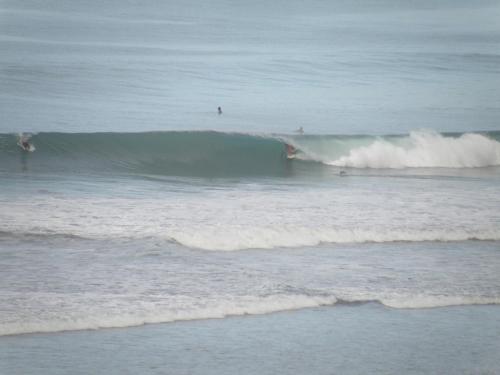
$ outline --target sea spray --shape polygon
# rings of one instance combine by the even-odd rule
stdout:
[[[406,138],[378,138],[368,145],[351,149],[348,155],[340,157],[339,159],[326,162],[332,165],[344,167],[363,168],[405,168],[410,167],[414,168],[423,167],[470,168],[500,165],[500,143],[484,135],[468,133],[455,137],[444,136],[433,131],[414,131]]]

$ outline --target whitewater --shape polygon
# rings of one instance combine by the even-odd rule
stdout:
[[[500,72],[500,6],[497,1],[311,1],[241,2],[161,1],[121,2],[114,0],[77,2],[4,0],[0,4],[0,324],[0,373],[60,373],[223,374],[498,373],[500,282]]]
[[[0,149],[3,156],[0,172],[11,177],[4,190],[3,209],[0,215],[3,235],[74,236],[89,239],[156,239],[198,249],[219,250],[312,246],[324,243],[363,243],[368,242],[500,240],[497,190],[495,186],[500,168],[500,145],[498,132],[443,135],[434,131],[422,130],[405,135],[370,136],[296,135],[254,135],[242,133],[197,132],[101,133],[40,133],[31,135],[30,142],[38,148],[35,152],[25,153],[16,143],[17,135],[2,135]],[[62,194],[50,189],[37,189],[47,175],[69,187]],[[119,195],[109,195],[115,183],[133,185]],[[295,159],[289,160],[284,150],[288,143],[296,148]],[[471,186],[482,187],[483,194],[470,196]],[[27,188],[20,187],[28,172],[30,181]]]
[[[243,249],[311,246],[323,243],[361,243],[368,242],[500,240],[498,201],[497,187],[484,187],[481,195],[470,198],[469,188],[479,186],[474,177],[461,180],[458,187],[456,178],[443,177],[430,179],[423,176],[356,176],[340,177],[335,175],[304,186],[300,178],[296,183],[284,182],[259,184],[234,182],[184,188],[183,181],[150,180],[135,182],[119,195],[108,196],[102,193],[97,196],[81,190],[87,188],[81,183],[71,183],[64,179],[55,179],[65,186],[66,191],[39,189],[40,181],[30,181],[30,188],[19,187],[23,180],[15,179],[12,186],[5,191],[0,216],[3,236],[71,236],[92,239],[155,239],[159,241],[178,243],[187,247],[211,250],[239,250]],[[123,179],[98,178],[103,191],[112,192],[115,183],[125,183]],[[364,179],[375,185],[368,187],[363,184]],[[146,189],[137,196],[138,189]]]
[[[407,135],[370,136],[366,135],[325,135],[255,134],[231,132],[199,131],[125,133],[41,133],[0,134],[0,171],[18,172],[23,170],[35,173],[65,172],[70,173],[113,173],[174,176],[214,177],[249,176],[271,176],[282,177],[289,176],[291,170],[314,169],[323,174],[336,170],[332,168],[321,168],[321,165],[364,169],[440,168],[462,169],[500,166],[500,132],[441,134],[433,130],[424,129],[411,132]],[[19,158],[18,139],[29,136],[31,147],[40,147],[37,152]],[[296,149],[294,156],[297,162],[293,164],[287,158],[285,145],[291,145]],[[299,166],[300,161],[316,162],[320,165]]]
[[[45,132],[0,135],[0,175],[2,179],[0,244],[5,288],[0,296],[3,309],[0,335],[136,326],[145,324],[260,314],[315,307],[376,302],[391,308],[414,309],[462,305],[495,305],[500,303],[498,244],[500,240],[500,134],[496,131],[441,133],[427,128],[404,134],[370,135],[281,134],[207,131],[185,131],[69,133]],[[32,152],[23,151],[17,143],[24,136],[36,149]],[[287,144],[295,148],[294,159],[288,159]],[[44,280],[44,286],[32,289],[35,280]]]
[[[3,134],[0,139],[2,188],[0,217],[3,285],[11,285],[0,294],[3,309],[0,335],[135,326],[143,324],[215,318],[326,306],[375,302],[391,308],[414,309],[462,305],[495,305],[500,303],[498,244],[500,240],[499,153],[499,132],[440,133],[430,130],[419,130],[406,134],[386,136],[266,134],[202,131],[119,133],[32,133],[30,140],[37,150],[26,153],[17,144],[18,134]],[[287,159],[286,144],[296,147],[295,159]],[[35,289],[31,285],[37,280],[45,281]]]

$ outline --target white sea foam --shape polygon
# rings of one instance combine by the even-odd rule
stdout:
[[[412,131],[408,137],[400,139],[380,138],[375,140],[369,145],[350,149],[349,154],[334,160],[322,160],[327,164],[342,167],[365,168],[391,168],[424,167],[469,168],[500,165],[500,142],[483,135],[470,133],[464,134],[457,138],[444,136],[432,130]]]
[[[142,301],[137,301],[132,304],[132,308],[125,303],[113,305],[113,301],[117,301],[117,296],[99,296],[100,300],[84,300],[89,296],[83,295],[78,303],[72,306],[75,301],[68,296],[64,296],[64,305],[57,305],[57,301],[43,303],[47,305],[61,306],[46,317],[46,311],[26,319],[20,319],[0,323],[0,336],[33,333],[42,333],[81,330],[92,330],[104,328],[118,328],[138,326],[146,324],[164,323],[180,321],[207,319],[220,319],[233,316],[269,314],[269,313],[335,305],[339,300],[333,296],[277,295],[260,297],[256,296],[243,296],[239,297],[227,296],[227,300],[207,303],[188,296],[170,296],[167,303],[154,303]],[[363,293],[343,298],[341,302],[353,303],[378,302],[388,307],[402,309],[408,309],[431,308],[462,305],[473,305],[500,304],[500,297],[450,296],[405,295],[378,298],[372,293]],[[68,306],[81,308],[85,304],[83,310],[67,310]],[[103,297],[109,298],[105,303]]]
[[[380,302],[388,307],[404,309],[408,309],[431,308],[452,306],[469,305],[477,305],[500,304],[500,297],[490,297],[468,296],[462,296],[418,295],[413,296],[395,297],[383,299]]]
[[[144,233],[123,233],[121,229],[118,233],[113,233],[112,229],[103,233],[82,233],[78,231],[70,231],[56,233],[39,228],[35,230],[22,232],[4,232],[0,233],[5,236],[11,235],[18,237],[45,236],[53,238],[90,239],[105,240],[111,238],[121,241],[149,239],[153,238],[174,243],[191,248],[214,251],[235,251],[249,249],[268,249],[289,248],[330,244],[410,242],[425,242],[429,241],[446,242],[475,240],[484,241],[500,241],[500,229],[480,230],[389,230],[381,228],[377,229],[349,229],[293,227],[267,228],[260,227],[256,228],[196,228],[189,227],[162,234],[152,233],[148,235]]]
[[[495,240],[500,240],[500,229],[494,229],[481,231],[465,230],[423,230],[399,229],[389,230],[381,228],[375,229],[347,229],[294,227],[284,228],[277,227],[275,228],[240,228],[239,230],[217,229],[202,230],[175,233],[172,237],[175,241],[185,246],[208,250],[239,250],[252,248],[269,249],[283,247],[290,247],[313,246],[323,243],[362,243],[375,242],[373,243],[403,241],[407,242],[436,241]]]
[[[171,296],[167,303],[151,303],[136,301],[133,306],[121,305],[111,305],[107,302],[94,300],[94,304],[84,305],[84,311],[65,311],[63,305],[50,316],[43,316],[44,313],[30,319],[19,319],[15,322],[0,323],[0,336],[28,333],[57,332],[61,331],[127,327],[156,323],[204,319],[218,319],[230,316],[264,314],[281,311],[294,310],[335,304],[337,300],[332,296],[279,295],[262,297],[252,296],[235,297],[229,296],[224,300],[210,303],[203,303],[198,299],[185,296]],[[87,296],[83,296],[82,300],[77,302],[73,307],[81,307],[86,303],[92,302],[83,300]],[[72,303],[71,298],[64,297],[65,307]],[[108,296],[110,301],[116,300],[116,296]],[[106,296],[100,296],[101,300]]]
[[[411,180],[371,179],[374,185],[360,184],[353,179],[342,179],[341,183],[324,186],[290,187],[262,191],[260,187],[241,185],[193,194],[188,191],[184,193],[155,192],[152,196],[128,197],[93,197],[89,199],[78,195],[49,194],[32,196],[29,190],[27,196],[3,199],[0,214],[1,232],[8,233],[74,236],[99,239],[140,239],[149,238],[165,241],[172,240],[188,247],[211,250],[236,250],[252,248],[269,248],[312,246],[322,243],[362,243],[366,242],[500,240],[498,191],[494,185],[483,187],[480,194],[470,194],[470,182],[465,180],[458,184],[454,181],[426,180],[415,188]]]

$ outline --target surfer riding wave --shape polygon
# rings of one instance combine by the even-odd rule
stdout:
[[[33,152],[35,149],[34,145],[31,143],[30,142],[31,136],[30,134],[22,133],[19,136],[18,145],[25,151]]]
[[[287,143],[285,143],[286,157],[289,159],[293,159],[295,158],[297,153],[297,149],[292,145]]]

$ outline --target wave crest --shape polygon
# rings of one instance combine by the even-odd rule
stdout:
[[[429,241],[445,242],[475,240],[485,241],[492,240],[500,240],[500,231],[495,229],[485,230],[414,230],[394,229],[390,230],[376,229],[334,229],[320,228],[316,229],[296,227],[292,228],[255,228],[233,231],[225,228],[223,233],[217,233],[213,231],[205,231],[201,229],[194,232],[179,232],[171,234],[171,239],[184,246],[206,250],[217,250],[232,251],[256,248],[261,249],[290,248],[294,247],[313,246],[329,243],[333,244],[356,243],[416,242]]]
[[[481,167],[500,165],[500,142],[483,135],[468,133],[457,137],[447,137],[433,131],[413,131],[407,138],[389,139],[379,138],[369,145],[351,149],[348,154],[332,161],[327,161],[326,164],[342,167],[365,168],[410,168],[427,167],[468,168]]]
[[[202,302],[198,299],[186,296],[179,296],[167,298],[168,306],[161,303],[137,303],[141,308],[134,310],[129,303],[121,304],[119,299],[115,296],[100,296],[106,299],[107,303],[90,299],[97,297],[86,295],[79,297],[75,297],[80,305],[85,305],[87,309],[64,311],[49,317],[38,317],[27,320],[12,321],[0,324],[0,336],[14,335],[32,333],[43,333],[82,330],[92,330],[106,328],[124,328],[152,324],[205,319],[221,319],[231,316],[256,315],[326,306],[345,305],[350,305],[354,306],[367,303],[379,303],[387,307],[399,309],[418,309],[465,305],[500,305],[500,298],[496,297],[429,295],[405,295],[379,296],[372,294],[361,293],[357,295],[345,296],[339,298],[334,295],[315,296],[300,294],[289,295],[283,294],[263,296],[242,296],[224,301]],[[61,296],[52,295],[44,295],[39,298],[60,300]],[[40,301],[41,305],[46,305],[47,301]],[[76,301],[65,301],[67,305]]]
[[[260,176],[287,177],[314,173],[329,175],[330,166],[360,168],[408,168],[429,167],[470,168],[500,165],[500,132],[492,132],[485,134],[471,133],[452,135],[443,135],[431,130],[422,130],[396,136],[336,135],[262,135],[239,133],[181,131],[134,133],[40,133],[32,135],[31,141],[36,147],[36,151],[28,155],[17,145],[18,135],[0,133],[0,172],[35,171],[39,173],[103,173],[116,172],[122,174],[209,177]],[[293,161],[287,160],[285,149],[287,143],[296,146],[297,152]],[[318,162],[304,164],[303,160]]]

